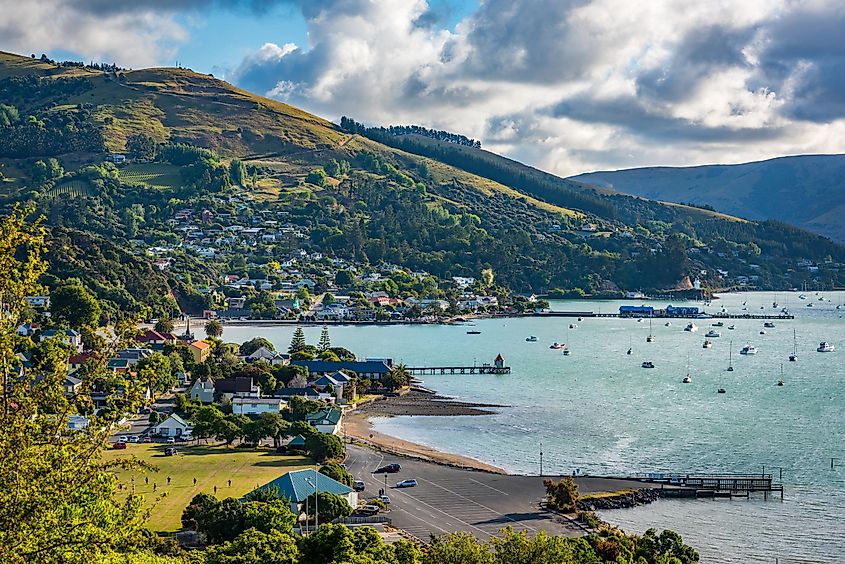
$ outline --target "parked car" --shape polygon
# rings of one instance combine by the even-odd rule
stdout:
[[[393,463],[379,468],[373,472],[374,474],[387,473],[398,473],[401,469],[401,465],[397,463]]]
[[[378,506],[372,505],[364,505],[356,508],[355,514],[363,516],[372,516],[378,514],[380,510]]]
[[[127,444],[124,442],[119,442],[121,441],[114,443],[113,448],[114,449],[125,449],[127,448]]]
[[[143,443],[152,443],[152,437],[150,436],[147,436],[143,437]]]
[[[165,441],[169,444],[174,444],[176,441],[174,437],[170,437]]]
[[[122,442],[125,443],[129,440],[127,436],[120,436],[118,440],[118,442]]]
[[[128,442],[135,443],[139,443],[140,441],[140,437],[136,436],[130,436]]]
[[[365,483],[361,480],[355,480],[353,486],[355,491],[361,492],[360,491],[365,491]]]
[[[181,442],[186,442],[192,440],[192,437],[189,435],[181,435],[175,439],[178,441]]]
[[[165,457],[166,456],[171,456],[175,455],[179,451],[174,447],[167,447],[164,452]]]
[[[417,485],[417,481],[414,479],[408,479],[397,482],[395,487],[398,488],[403,488],[414,487]]]
[[[383,502],[384,504],[389,505],[390,505],[391,502],[389,496],[385,495],[381,495],[380,497],[379,495],[379,500]]]

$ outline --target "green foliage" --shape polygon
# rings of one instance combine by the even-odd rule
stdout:
[[[40,184],[50,180],[60,178],[64,173],[64,169],[56,158],[49,158],[45,160],[38,160],[33,163],[30,174],[33,181]]]
[[[275,530],[268,533],[261,532],[255,529],[247,529],[233,540],[208,549],[203,556],[203,564],[295,564],[300,563],[298,546],[293,536]]]
[[[395,366],[386,374],[382,380],[382,383],[388,388],[395,390],[409,385],[412,377],[411,373],[409,372],[404,364],[400,364]]]
[[[160,333],[172,333],[174,330],[174,323],[171,317],[163,317],[158,319],[154,325],[153,329]]]
[[[219,321],[215,319],[211,319],[205,324],[204,328],[206,333],[209,337],[220,338],[223,333],[223,326]]]
[[[170,357],[157,352],[140,360],[135,366],[139,382],[149,386],[154,393],[164,393],[168,392],[178,384],[177,379],[171,364]]]
[[[305,337],[304,332],[301,327],[297,327],[293,335],[288,351],[291,354],[297,353],[302,351],[306,346],[306,341]]]
[[[552,480],[544,480],[544,485],[546,489],[547,502],[551,507],[561,511],[572,512],[576,511],[579,494],[577,485],[574,481],[572,477],[568,476],[556,483]]]
[[[315,433],[306,437],[306,449],[310,457],[320,461],[325,460],[336,459],[343,455],[343,446],[340,438],[335,435],[326,433]]]
[[[249,356],[260,348],[263,347],[271,351],[275,350],[274,346],[268,339],[261,337],[256,337],[241,344],[239,348],[240,355]]]
[[[71,328],[92,327],[98,327],[101,311],[97,299],[80,283],[69,283],[61,286],[51,293],[51,313],[54,319],[67,323]]]
[[[229,175],[232,183],[238,185],[242,186],[246,184],[247,176],[246,168],[243,162],[238,159],[232,159],[229,166]]]
[[[314,517],[315,513],[315,507],[318,512],[318,518],[321,523],[329,523],[335,519],[346,517],[352,513],[353,509],[346,500],[345,498],[329,492],[320,491],[309,496],[306,502],[309,517]]]
[[[325,352],[330,352],[331,346],[331,342],[329,334],[328,326],[324,325],[322,329],[320,338],[319,342],[317,346],[317,350],[322,353]]]
[[[19,122],[20,118],[19,112],[15,106],[6,104],[0,104],[0,127],[5,127],[13,125]]]
[[[320,467],[319,472],[339,482],[351,487],[354,482],[354,478],[348,471],[338,464],[330,463]]]
[[[157,147],[155,140],[144,134],[139,134],[128,136],[126,143],[126,150],[131,159],[138,161],[147,161],[152,160],[156,157]]]
[[[311,171],[306,177],[306,182],[313,184],[317,186],[322,187],[326,186],[326,182],[327,176],[326,171],[321,168],[318,168]]]

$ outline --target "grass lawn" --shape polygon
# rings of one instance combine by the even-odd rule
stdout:
[[[138,470],[117,472],[119,479],[126,491],[131,491],[133,477],[136,492],[145,495],[147,502],[154,505],[147,525],[154,531],[174,531],[181,528],[181,515],[183,510],[197,493],[203,492],[213,494],[216,485],[218,498],[239,497],[289,471],[311,467],[312,461],[306,457],[277,455],[272,449],[257,450],[253,449],[227,448],[223,446],[180,446],[177,456],[164,457],[163,452],[167,444],[141,444],[129,443],[126,450],[109,450],[104,453],[104,460],[133,456],[158,468],[158,472]],[[172,482],[167,485],[168,476]],[[194,487],[194,477],[198,481]],[[231,478],[231,488],[227,483]]]

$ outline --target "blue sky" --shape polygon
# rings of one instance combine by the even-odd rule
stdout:
[[[845,4],[839,0],[652,0],[643,3],[626,0],[26,0],[0,0],[0,49],[26,54],[46,52],[55,58],[114,62],[129,68],[181,65],[225,79],[253,92],[281,100],[335,121],[343,114],[369,124],[416,124],[453,131],[481,140],[484,147],[563,176],[587,171],[639,166],[745,162],[790,154],[845,152]]]

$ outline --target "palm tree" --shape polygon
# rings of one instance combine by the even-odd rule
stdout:
[[[214,337],[218,338],[222,336],[223,331],[223,327],[219,320],[212,319],[205,324],[205,330],[206,334],[210,337]]]
[[[411,381],[411,375],[405,364],[401,363],[391,368],[389,373],[385,376],[385,385],[390,388],[395,389],[401,388],[409,385]]]
[[[161,333],[172,333],[174,329],[174,323],[172,319],[168,317],[163,317],[158,319],[154,326],[154,331]]]

